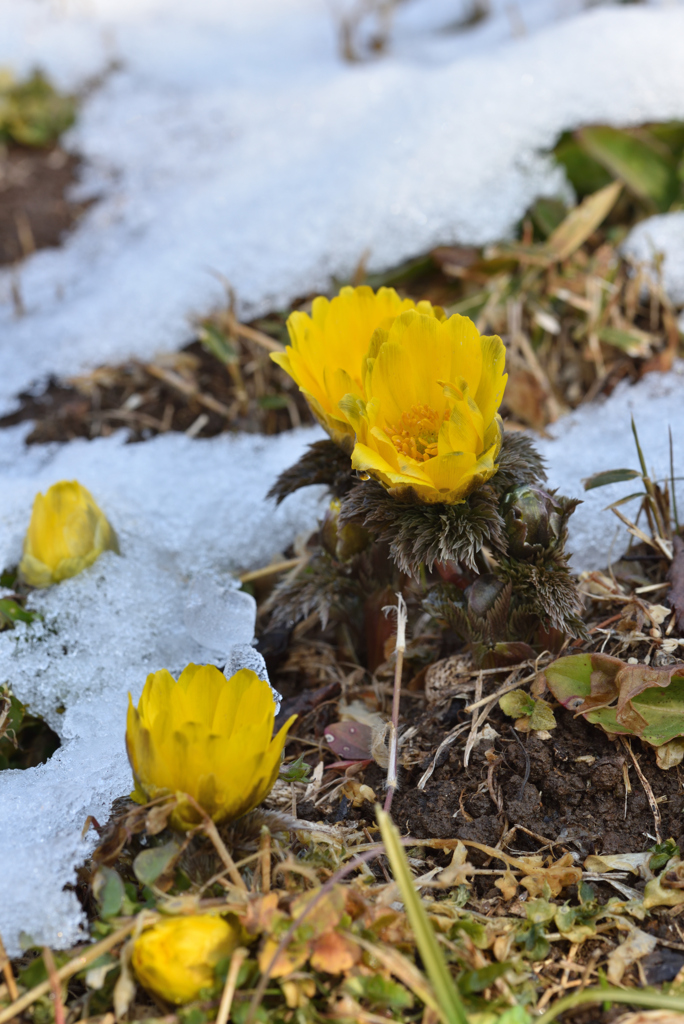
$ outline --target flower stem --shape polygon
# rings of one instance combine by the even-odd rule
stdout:
[[[401,685],[403,670],[403,661],[406,643],[407,606],[401,593],[397,593],[397,603],[396,607],[397,621],[397,631],[395,649],[396,660],[395,667],[389,749],[388,771],[386,785],[387,790],[384,807],[386,813],[390,812],[394,794],[398,786],[397,764],[398,756],[398,737]]]

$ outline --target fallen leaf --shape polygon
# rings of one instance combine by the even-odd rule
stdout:
[[[371,748],[373,733],[371,726],[363,723],[352,721],[341,721],[326,727],[324,738],[329,748],[339,757],[348,760],[372,760]]]
[[[656,947],[658,941],[656,937],[645,932],[633,926],[629,930],[628,938],[610,953],[607,963],[607,977],[610,984],[616,985],[620,983],[625,972],[633,963],[652,952]]]
[[[361,958],[361,950],[354,942],[334,931],[330,931],[320,936],[314,941],[310,961],[311,968],[331,974],[339,974],[350,970]]]

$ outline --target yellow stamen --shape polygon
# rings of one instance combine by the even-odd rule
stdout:
[[[397,451],[419,462],[424,462],[438,455],[438,439],[440,424],[440,414],[425,404],[418,404],[413,406],[406,412],[402,413],[399,424],[389,427],[388,432],[391,440]],[[449,411],[445,410],[442,419],[448,419]]]

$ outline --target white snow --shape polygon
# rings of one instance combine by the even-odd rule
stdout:
[[[0,61],[22,70],[39,61],[64,84],[77,85],[115,61],[118,67],[90,92],[70,141],[90,161],[82,192],[102,196],[63,248],[37,253],[17,269],[0,274],[0,330],[5,358],[0,383],[0,407],[42,374],[69,374],[91,364],[178,347],[189,338],[191,319],[224,300],[224,279],[233,284],[242,313],[261,311],[350,276],[365,255],[370,270],[385,268],[441,242],[489,242],[507,234],[535,195],[563,190],[561,174],[540,153],[564,129],[597,120],[623,124],[684,116],[684,72],[680,41],[684,36],[684,9],[673,5],[599,8],[580,13],[582,2],[495,2],[491,18],[467,32],[437,31],[468,7],[437,0],[414,0],[398,6],[397,23],[386,57],[354,65],[341,61],[329,4],[316,0],[76,0],[15,0],[0,7]],[[20,294],[27,313],[17,318],[11,287]]]
[[[661,273],[663,286],[673,302],[678,306],[684,306],[684,210],[651,217],[637,224],[630,233],[623,246],[625,253],[638,262],[649,263],[662,259]],[[684,318],[680,324],[684,331]]]
[[[0,772],[0,933],[10,954],[18,953],[22,931],[36,942],[62,947],[79,939],[82,916],[75,894],[62,890],[93,845],[94,832],[83,842],[80,833],[89,813],[105,823],[112,800],[131,791],[131,779],[124,747],[125,715],[129,690],[137,701],[148,673],[166,667],[176,676],[190,661],[223,664],[233,644],[244,645],[241,663],[256,668],[261,655],[247,646],[253,634],[253,606],[243,594],[244,612],[231,622],[222,616],[235,592],[217,590],[230,573],[266,564],[284,549],[298,532],[311,529],[319,513],[319,487],[290,497],[277,509],[263,498],[278,472],[291,463],[318,431],[306,430],[268,440],[247,436],[193,442],[182,435],[165,435],[143,444],[124,446],[122,434],[105,440],[25,450],[22,445],[24,427],[4,432],[0,478],[0,566],[16,564],[35,493],[60,479],[76,478],[90,489],[120,535],[122,557],[106,552],[90,570],[53,588],[33,594],[32,605],[44,615],[44,621],[0,634],[0,680],[9,681],[18,697],[49,722],[62,739],[62,748],[39,768]],[[195,616],[200,603],[212,613],[201,629]]]
[[[573,566],[576,571],[605,567],[608,560],[616,560],[624,550],[628,537],[626,529],[611,512],[602,512],[611,503],[641,489],[638,479],[583,492],[582,480],[598,472],[620,468],[640,469],[630,421],[633,416],[648,469],[660,483],[670,479],[670,465],[668,427],[672,432],[677,495],[680,523],[684,523],[684,483],[682,471],[684,464],[684,362],[680,361],[669,374],[650,373],[634,386],[624,383],[618,386],[610,397],[579,408],[550,427],[551,440],[534,440],[548,464],[549,485],[570,496],[581,497],[583,501],[570,520],[569,550],[573,553]],[[638,508],[638,500],[621,505],[621,512],[633,519]]]

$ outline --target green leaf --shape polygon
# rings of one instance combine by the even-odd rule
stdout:
[[[303,760],[303,755],[300,755],[296,760],[286,765],[282,766],[278,777],[287,782],[292,782],[307,781],[312,768]]]
[[[100,906],[100,913],[102,918],[112,917],[120,913],[125,895],[124,884],[118,873],[112,868],[101,866],[94,876],[92,886],[94,895]]]
[[[664,842],[655,844],[649,851],[654,855],[649,859],[648,866],[651,871],[655,873],[662,869],[672,857],[680,857],[680,848],[671,837]]]
[[[662,154],[654,144],[649,144],[647,133],[643,132],[638,136],[628,131],[606,126],[595,126],[582,129],[576,133],[576,138],[585,151],[625,184],[637,196],[662,212],[667,211],[679,192],[676,172],[673,161]]]
[[[651,349],[652,337],[645,332],[634,330],[630,331],[611,326],[604,326],[598,332],[598,339],[623,351],[632,358],[647,357]]]
[[[28,623],[33,622],[38,616],[37,612],[24,610],[21,605],[11,598],[2,598],[0,601],[0,629],[4,619],[7,624],[11,625],[16,621],[22,621]]]
[[[530,728],[539,731],[549,731],[557,726],[556,720],[553,711],[547,702],[540,699],[535,699],[535,706],[530,717]]]
[[[555,158],[564,168],[568,178],[580,199],[599,190],[609,184],[612,180],[612,176],[601,164],[588,154],[584,148],[567,132],[561,139],[554,149]]]
[[[465,995],[477,993],[482,991],[489,987],[511,967],[510,963],[502,962],[500,963],[493,963],[481,968],[463,972],[458,979],[458,987],[461,993]]]
[[[141,851],[134,860],[133,869],[137,879],[141,884],[151,886],[169,869],[179,854],[181,847],[177,841],[172,840],[166,844]]]
[[[616,469],[597,473],[587,478],[582,481],[585,491],[608,485],[641,477],[641,475],[638,471],[631,469]]]
[[[556,726],[556,721],[552,710],[548,703],[540,699],[535,699],[522,690],[513,690],[499,698],[499,706],[506,715],[516,719],[526,716],[530,718],[530,727],[535,730],[550,730]]]
[[[287,408],[289,404],[289,401],[288,397],[282,394],[273,394],[269,395],[263,395],[257,399],[257,403],[261,408],[268,409],[280,409]]]
[[[397,882],[424,966],[435,992],[445,1024],[468,1024],[464,1007],[422,902],[415,888],[407,858],[399,839],[399,835],[388,814],[378,807],[376,813],[387,855],[395,878]]]
[[[221,362],[227,365],[235,363],[239,361],[239,354],[236,348],[224,333],[213,324],[203,324],[199,331],[199,340],[204,347]]]
[[[530,209],[530,216],[539,234],[545,239],[559,226],[567,215],[568,211],[566,204],[561,199],[546,197],[539,197]]]
[[[508,1009],[496,1019],[496,1024],[532,1024],[532,1019],[527,1011],[523,1007],[518,1005]]]
[[[402,1010],[411,1008],[414,1004],[414,996],[403,985],[389,978],[377,974],[361,979],[364,997],[371,1003],[373,1008]]]

